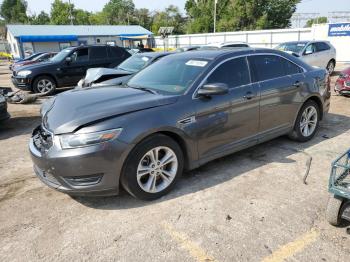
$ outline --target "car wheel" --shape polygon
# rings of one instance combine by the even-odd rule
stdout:
[[[294,128],[291,134],[289,135],[291,139],[301,142],[304,142],[308,141],[313,138],[313,137],[316,133],[319,126],[320,112],[319,107],[316,102],[312,101],[314,100],[308,100],[302,107],[298,114]]]
[[[327,70],[330,76],[331,75],[332,75],[335,69],[335,63],[332,59],[331,62],[330,60],[327,66]]]
[[[173,187],[183,171],[184,161],[183,153],[179,145],[174,140],[167,136],[163,135],[154,135],[141,142],[135,148],[129,155],[124,166],[121,178],[121,182],[125,190],[138,199],[147,200],[154,200],[168,193]]]
[[[341,209],[343,201],[332,194],[332,195],[329,196],[329,198],[326,211],[326,218],[329,223],[334,226],[338,226],[340,225],[342,221],[341,216]]]
[[[33,90],[35,93],[39,93],[45,95],[49,95],[54,93],[56,88],[56,86],[55,82],[51,77],[47,76],[44,76],[36,78],[33,84]]]

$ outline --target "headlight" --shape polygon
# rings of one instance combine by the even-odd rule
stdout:
[[[25,77],[31,74],[33,72],[29,70],[22,70],[24,71],[20,71],[16,74],[19,76],[21,76]]]
[[[81,147],[84,147],[101,143],[109,141],[114,139],[118,137],[122,131],[122,128],[118,128],[120,129],[116,129],[98,132],[81,134],[73,134],[61,135],[59,136],[60,142],[62,149],[69,149]]]

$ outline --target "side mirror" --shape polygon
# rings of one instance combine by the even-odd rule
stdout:
[[[72,58],[70,57],[66,57],[65,60],[67,64],[70,64],[72,62]]]
[[[209,97],[215,95],[223,95],[227,94],[229,90],[228,86],[224,83],[214,83],[210,84],[206,84],[199,89],[197,93],[199,97],[200,96],[205,97]]]
[[[313,53],[313,51],[311,50],[306,50],[304,53],[304,55],[309,55]]]

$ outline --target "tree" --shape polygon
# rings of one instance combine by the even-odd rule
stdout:
[[[226,31],[249,30],[261,29],[284,28],[290,26],[290,19],[296,8],[296,6],[301,0],[222,0],[217,2],[217,27],[218,31]],[[186,11],[190,18],[189,27],[189,31],[194,33],[203,32],[213,32],[214,0],[187,0],[185,6]]]
[[[71,15],[71,11],[73,16],[73,14],[74,4],[65,3],[60,0],[56,0],[52,3],[51,8],[51,24],[58,25],[67,25],[71,24],[70,13]]]
[[[26,23],[28,22],[28,18],[26,13],[27,9],[27,2],[24,0],[4,0],[1,5],[0,10],[0,14],[4,19],[6,23]]]
[[[135,6],[132,0],[110,0],[104,7],[102,11],[108,24],[114,25],[117,24],[130,24],[130,21],[133,16],[135,8]]]
[[[31,17],[29,17],[30,24],[39,25],[50,24],[50,18],[49,14],[45,13],[47,12],[42,11],[38,14],[40,15],[34,15]]]
[[[91,18],[91,13],[87,11],[80,9],[75,9],[73,10],[74,24],[79,25],[90,25],[91,23],[90,16]]]
[[[152,20],[151,15],[148,9],[144,8],[140,8],[142,9],[135,9],[134,14],[134,19],[133,23],[138,24],[143,27],[148,29],[151,30]]]
[[[318,18],[314,18],[307,21],[305,27],[310,27],[314,24],[317,24],[328,23],[328,18],[326,17],[316,17]]]
[[[174,29],[173,33],[176,34],[181,34],[185,32],[185,24],[186,20],[182,16],[179,10],[179,8],[173,5],[169,5],[164,11],[156,12],[153,17],[152,28],[153,33],[158,33],[159,28],[162,27],[174,27]]]

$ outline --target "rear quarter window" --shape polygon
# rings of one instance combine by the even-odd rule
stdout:
[[[273,55],[257,55],[253,56],[249,56],[249,62],[253,71],[253,80],[256,81],[263,81],[280,77],[285,76],[286,74],[282,59],[281,57]]]
[[[125,50],[119,47],[109,47],[109,54],[110,58],[115,59],[126,58],[130,56],[130,53],[129,53]]]

